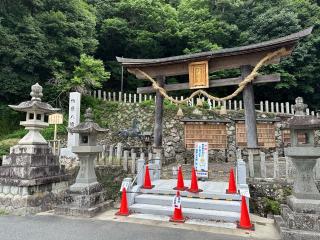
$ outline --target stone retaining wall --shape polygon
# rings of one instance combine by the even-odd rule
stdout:
[[[110,129],[109,133],[99,136],[98,143],[104,145],[116,144],[121,141],[124,147],[128,149],[135,147],[142,146],[142,142],[132,139],[123,139],[116,134],[122,130],[132,127],[132,119],[138,119],[142,132],[148,131],[153,132],[154,120],[154,101],[146,101],[139,103],[127,103],[103,101],[95,100],[99,102],[93,108],[95,115],[95,120],[100,124]],[[176,116],[178,108],[176,105],[164,103],[163,140],[165,163],[177,162],[178,163],[190,163],[193,158],[193,151],[186,149],[184,145],[184,125],[181,121],[182,118]],[[234,161],[236,157],[235,155],[237,146],[236,141],[236,122],[231,119],[244,119],[244,110],[233,111],[227,111],[227,115],[220,115],[218,110],[211,110],[199,107],[196,115],[195,107],[184,107],[183,106],[184,117],[198,119],[219,119],[228,120],[227,127],[227,150],[209,150],[209,162],[226,161]],[[275,137],[276,147],[268,149],[261,149],[266,153],[266,157],[270,157],[273,151],[278,151],[279,156],[283,156],[283,143],[281,129],[283,122],[275,122]],[[276,115],[256,112],[259,119],[275,119]],[[68,168],[68,159],[64,159],[63,162]],[[62,135],[62,145],[65,145],[65,137]],[[278,116],[278,119],[286,119],[286,116]],[[244,148],[244,157],[246,151]]]
[[[248,183],[250,191],[251,198],[250,199],[250,211],[263,217],[275,215],[280,215],[280,204],[286,204],[287,195],[288,197],[292,191],[292,183],[288,183],[285,179],[254,180],[250,179]],[[318,189],[320,190],[320,181],[318,181],[317,184]]]

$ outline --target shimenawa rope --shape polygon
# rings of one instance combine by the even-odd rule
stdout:
[[[152,82],[152,86],[155,90],[159,91],[162,96],[167,99],[174,103],[178,104],[182,104],[187,102],[189,101],[194,97],[198,95],[202,95],[206,97],[211,100],[220,101],[230,100],[231,99],[235,97],[240,93],[241,93],[246,86],[248,84],[252,82],[258,74],[258,70],[267,62],[276,58],[287,55],[290,52],[285,49],[286,48],[282,48],[278,50],[271,53],[269,53],[263,58],[259,61],[252,71],[243,81],[239,83],[238,88],[231,94],[227,96],[221,98],[213,96],[205,91],[201,89],[198,90],[194,92],[188,97],[182,100],[178,100],[168,95],[166,90],[162,87],[160,87],[156,81],[146,73],[143,71],[137,68],[135,70],[139,72]]]

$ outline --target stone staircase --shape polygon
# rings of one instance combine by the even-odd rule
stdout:
[[[239,220],[240,216],[241,200],[241,196],[238,194],[226,194],[225,191],[227,183],[223,182],[199,182],[199,187],[205,191],[196,194],[185,191],[180,192],[182,203],[183,215],[191,219],[197,219],[224,222],[231,222],[233,223]],[[130,208],[133,212],[143,214],[148,214],[166,216],[171,216],[173,212],[172,202],[176,192],[173,188],[175,184],[176,180],[158,180],[153,183],[156,186],[152,189],[140,189],[141,193],[135,196],[134,201]],[[188,179],[184,182],[188,187]]]

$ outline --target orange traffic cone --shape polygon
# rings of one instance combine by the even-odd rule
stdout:
[[[235,180],[233,168],[231,168],[229,178],[229,185],[227,190],[226,191],[227,194],[235,194],[237,193],[237,189]]]
[[[144,186],[143,184],[142,188],[147,189],[151,189],[153,188],[153,184],[152,186],[150,176],[148,165],[146,165],[145,175],[144,182]]]
[[[180,193],[178,190],[174,199],[174,212],[169,221],[171,222],[175,222],[184,223],[186,219],[183,215],[182,212],[181,200]]]
[[[254,229],[254,224],[251,223],[249,213],[247,206],[246,200],[245,196],[242,196],[241,209],[240,221],[238,222],[237,223],[237,227],[243,229],[255,230]]]
[[[194,167],[192,167],[192,173],[191,184],[190,189],[189,187],[187,191],[194,193],[202,192],[203,190],[198,188],[198,184],[197,179],[196,172]]]
[[[187,189],[188,188],[184,186],[184,182],[183,177],[182,170],[181,166],[179,166],[177,180],[177,186],[174,188],[172,189],[177,190],[183,191]]]
[[[120,208],[119,211],[115,214],[118,215],[122,216],[126,216],[130,215],[130,212],[128,206],[126,191],[126,189],[124,186],[122,190],[122,195]]]

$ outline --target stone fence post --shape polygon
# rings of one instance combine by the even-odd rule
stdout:
[[[123,153],[123,159],[122,163],[123,167],[123,169],[126,173],[128,170],[128,160],[129,154],[128,150],[125,150]]]
[[[243,160],[242,158],[237,158],[236,172],[236,176],[238,188],[245,187],[246,187],[246,164]]]
[[[113,165],[113,161],[114,149],[114,145],[111,144],[109,148],[109,155],[108,159],[109,165]]]
[[[278,153],[276,150],[273,154],[274,166],[274,178],[278,178],[280,177],[279,170],[279,160]]]
[[[136,158],[137,154],[135,152],[131,154],[131,173],[134,174],[135,174],[136,170]]]
[[[264,152],[260,152],[260,156],[261,160],[260,162],[261,166],[260,164],[261,168],[261,178],[266,178],[266,161],[265,163],[266,159],[266,156]]]
[[[159,180],[161,175],[161,158],[158,156],[156,156],[154,163],[155,169],[154,180]]]
[[[248,155],[249,171],[249,176],[252,178],[254,178],[254,161],[253,163],[254,158],[253,153],[252,151],[248,151]]]
[[[137,185],[141,186],[143,185],[144,177],[144,172],[145,160],[143,159],[138,159],[137,162]]]
[[[122,151],[122,144],[120,141],[117,145],[116,158],[116,165],[121,165]]]

